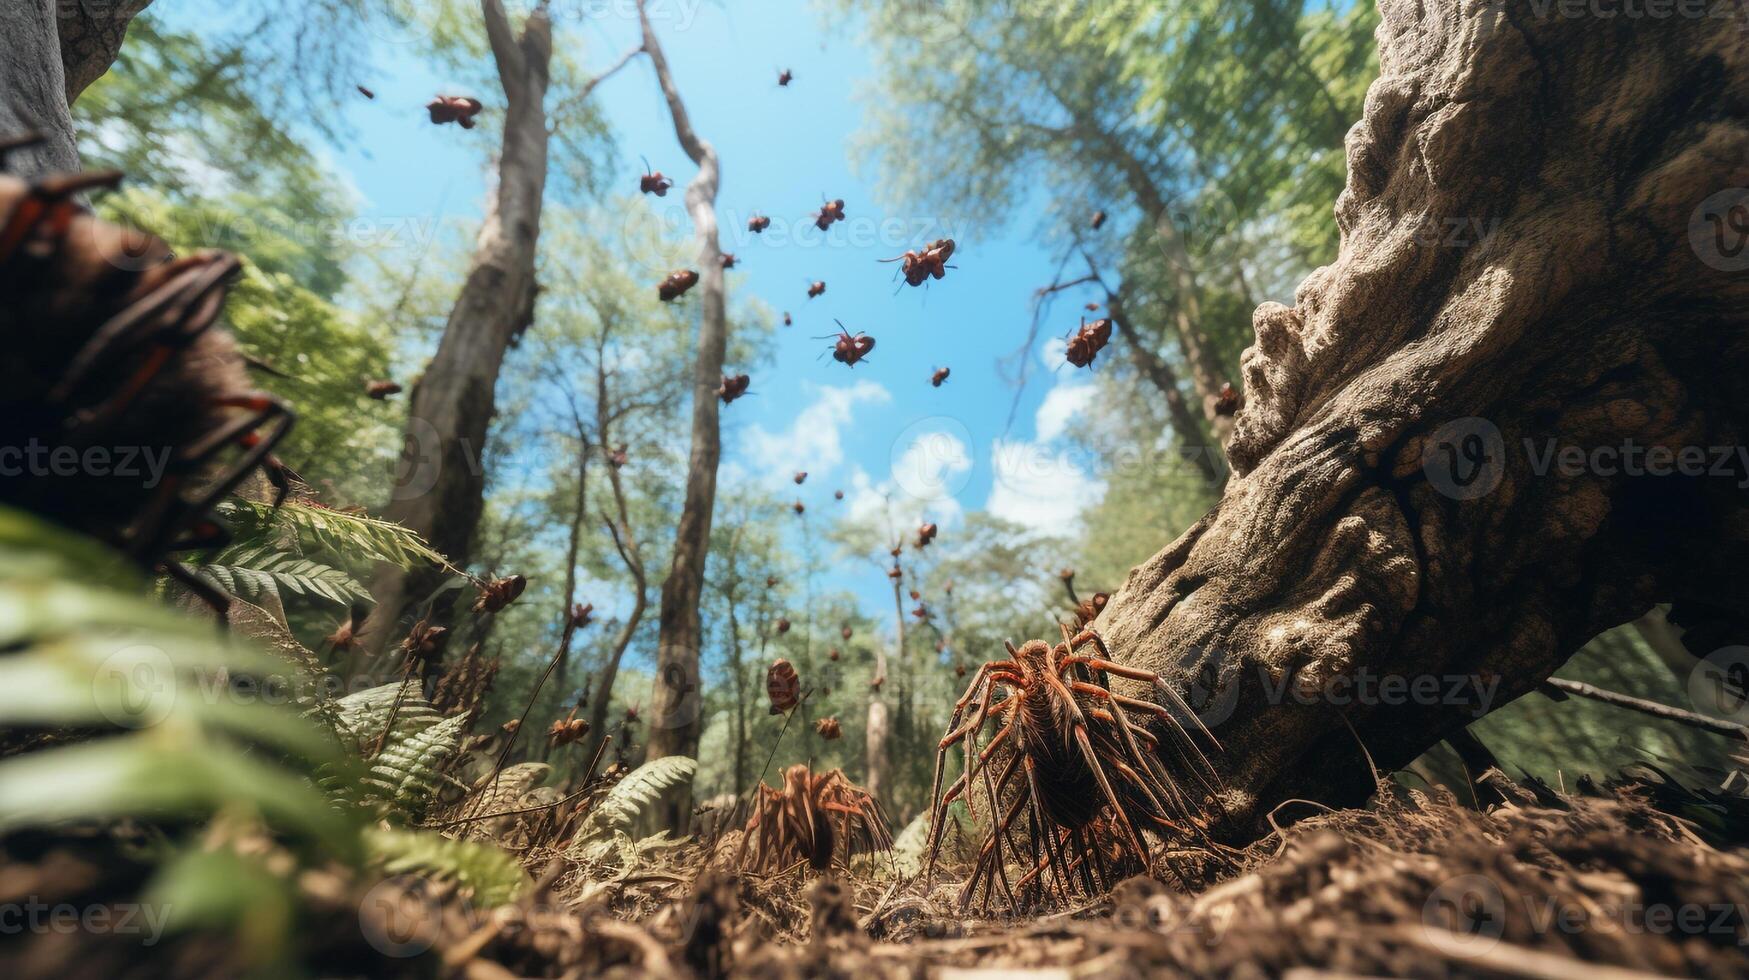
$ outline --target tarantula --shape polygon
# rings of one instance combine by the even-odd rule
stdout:
[[[0,501],[106,540],[148,566],[157,566],[223,613],[226,599],[168,556],[180,551],[219,546],[228,536],[210,512],[259,466],[273,485],[276,505],[290,489],[290,472],[271,454],[295,418],[287,405],[250,385],[246,360],[230,332],[216,325],[230,285],[242,268],[237,258],[217,251],[195,251],[179,258],[159,239],[97,220],[81,200],[81,194],[116,186],[122,175],[111,171],[20,180],[0,175],[0,292],[9,300],[0,311],[0,332],[9,340],[8,357],[0,370],[0,445],[89,453],[127,447],[161,455],[164,477],[155,483],[86,475],[67,480],[15,480],[0,487]],[[29,144],[28,139],[6,141],[3,150]]]
[[[813,870],[827,870],[836,853],[846,864],[854,854],[890,850],[892,838],[880,806],[869,793],[851,783],[839,769],[815,774],[807,764],[796,764],[783,772],[781,790],[759,783],[736,860],[742,869],[763,873],[781,872],[805,860]]]
[[[998,885],[1010,906],[1017,906],[1014,890],[1042,892],[1048,875],[1055,891],[1066,897],[1073,889],[1092,894],[1114,885],[1117,871],[1132,858],[1145,870],[1150,859],[1140,831],[1146,829],[1182,838],[1204,833],[1197,806],[1167,771],[1159,755],[1164,746],[1147,722],[1160,721],[1173,735],[1177,756],[1212,791],[1213,770],[1180,719],[1187,718],[1218,749],[1220,745],[1159,675],[1113,662],[1101,638],[1091,628],[1074,633],[1064,624],[1062,642],[1054,646],[1035,639],[1017,648],[1005,643],[1010,658],[983,664],[955,706],[945,735],[939,742],[931,793],[928,875],[932,876],[942,840],[947,806],[963,796],[971,807],[974,783],[982,788],[993,825],[958,899],[966,909],[982,884],[985,909]],[[1178,711],[1109,690],[1108,675],[1147,682],[1165,692]],[[963,773],[942,792],[946,756],[955,745],[963,745],[966,762]],[[1002,721],[997,734],[980,750],[977,735],[991,718]],[[1025,852],[1016,844],[1014,823],[1023,811],[1027,814]],[[1006,868],[1011,857],[1030,869],[1011,887]],[[996,701],[999,687],[1009,694]]]

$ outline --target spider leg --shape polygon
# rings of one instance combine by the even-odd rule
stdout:
[[[1116,817],[1124,830],[1129,843],[1145,868],[1149,861],[1147,852],[1143,847],[1134,827],[1112,788],[1099,758],[1095,753],[1089,740],[1085,724],[1077,720],[1074,729],[1074,737],[1088,763],[1108,802],[1116,813]]]
[[[284,404],[272,395],[249,396],[247,403],[256,413],[224,426],[189,448],[176,463],[177,468],[186,472],[200,465],[233,440],[238,440],[246,447],[243,455],[235,465],[197,500],[180,508],[183,515],[202,515],[245,479],[250,471],[271,454],[271,450],[288,432],[296,418]],[[171,538],[177,526],[173,525],[145,539],[150,553]],[[252,431],[269,421],[273,425],[265,435]]]
[[[999,857],[998,838],[1007,835],[1014,819],[1022,811],[1025,798],[1017,797],[981,849],[977,864],[960,898],[961,910],[968,908],[981,872],[992,882],[999,882],[1008,901],[1013,904],[1012,890],[1006,876],[1006,870]],[[987,909],[994,890],[993,886],[986,884],[983,908]]]
[[[201,579],[187,566],[179,562],[165,561],[159,567],[163,573],[183,586],[212,608],[221,626],[228,624],[228,612],[230,604],[230,598]]]
[[[1090,642],[1100,655],[1092,665],[1118,675],[1148,682],[1160,688],[1173,702],[1175,707],[1192,719],[1198,728],[1217,748],[1221,748],[1218,740],[1177,692],[1157,674],[1113,663],[1110,652],[1097,633],[1090,629],[1085,629],[1070,641],[1071,652]]]
[[[1053,876],[1056,880],[1058,893],[1066,900],[1068,896],[1069,880],[1066,866],[1056,839],[1054,821],[1050,820],[1042,805],[1042,798],[1037,782],[1035,768],[1032,758],[1027,755],[1025,769],[1030,790],[1029,794],[1033,802],[1044,841],[1047,860],[1052,864]]]

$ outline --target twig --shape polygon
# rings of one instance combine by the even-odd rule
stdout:
[[[543,687],[561,661],[568,653],[577,624],[574,617],[567,621],[558,650],[550,661],[531,693],[515,729],[511,731],[492,771],[488,792],[495,789],[498,779]],[[487,794],[483,793],[475,798],[472,808],[477,808]]]
[[[1651,701],[1602,689],[1586,683],[1556,678],[1550,678],[1543,682],[1544,692],[1555,700],[1563,700],[1569,694],[1646,714],[1741,741],[1749,742],[1749,727],[1739,724]]]

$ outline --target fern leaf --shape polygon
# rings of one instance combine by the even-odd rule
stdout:
[[[669,756],[647,762],[627,775],[607,793],[588,815],[574,840],[573,849],[629,828],[640,812],[656,800],[669,788],[690,780],[696,771],[696,759],[680,756]]]
[[[529,880],[511,854],[494,845],[446,838],[433,832],[375,828],[364,835],[368,859],[389,874],[418,874],[442,882],[453,881],[470,894],[478,907],[492,907],[513,901]]]
[[[215,556],[209,561],[195,568],[195,574],[208,584],[236,597],[253,602],[265,594],[283,601],[283,590],[299,596],[317,596],[343,605],[359,600],[373,601],[369,591],[345,571],[309,559],[259,546],[233,546]]]
[[[430,703],[422,696],[418,680],[410,678],[403,682],[386,684],[348,695],[335,702],[337,726],[343,739],[355,754],[362,755],[376,745],[379,740],[386,743],[405,738],[442,720]],[[384,730],[389,724],[391,714],[394,718],[394,729],[383,739]]]
[[[438,768],[459,749],[463,728],[469,719],[463,714],[447,718],[403,739],[391,740],[371,762],[371,767],[364,780],[371,793],[390,813],[410,822],[420,819],[438,789]]]
[[[303,503],[293,500],[285,502],[277,509],[247,500],[235,499],[226,503],[232,513],[262,529],[263,537],[275,532],[292,535],[301,541],[306,541],[339,558],[360,558],[393,564],[408,570],[433,565],[450,568],[448,561],[425,542],[416,532],[392,522]]]

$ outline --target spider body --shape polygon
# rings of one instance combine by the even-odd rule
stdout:
[[[891,849],[893,840],[879,805],[869,793],[851,783],[839,769],[815,774],[806,764],[796,764],[783,772],[781,790],[759,783],[736,860],[742,868],[759,873],[777,873],[805,861],[814,870],[828,870],[835,856],[847,864],[854,854]]]
[[[290,407],[271,395],[251,389],[245,359],[229,331],[214,327],[241,262],[224,252],[200,251],[178,258],[158,239],[97,220],[79,195],[117,185],[122,174],[108,171],[20,180],[0,176],[0,289],[11,301],[0,314],[0,330],[15,341],[0,378],[0,445],[151,446],[163,454],[164,478],[136,489],[100,479],[18,480],[0,487],[0,501],[103,539],[178,580],[222,613],[228,601],[168,555],[176,551],[221,546],[228,535],[209,515],[213,507],[259,467],[274,487],[276,506],[290,489],[290,473],[271,453],[294,421]],[[15,140],[0,144],[0,151],[29,143]]]
[[[815,339],[835,339],[831,352],[834,360],[853,367],[867,356],[875,347],[875,338],[862,333],[852,335],[845,329],[840,321],[836,321],[841,329],[837,334]]]
[[[724,404],[729,404],[746,394],[750,386],[750,377],[744,373],[732,376],[724,375],[718,391],[718,396]]]
[[[652,170],[646,158],[644,162],[646,170],[640,177],[639,185],[641,193],[665,197],[669,189],[673,186],[674,182],[659,171]]]
[[[822,231],[827,231],[834,222],[846,220],[844,199],[835,199],[822,204],[822,208],[814,215],[816,227]]]
[[[1188,718],[1212,743],[1213,739],[1159,675],[1113,662],[1098,634],[1089,628],[1074,634],[1064,625],[1062,642],[1054,646],[1035,639],[1017,648],[1007,643],[1008,658],[982,665],[957,703],[938,749],[932,786],[928,869],[932,876],[942,838],[947,805],[963,796],[970,807],[981,797],[993,826],[959,895],[965,909],[982,886],[986,908],[998,887],[1013,907],[1016,887],[1039,892],[1049,886],[1061,895],[1106,889],[1126,867],[1147,868],[1151,858],[1140,833],[1144,829],[1181,838],[1202,832],[1197,807],[1160,762],[1161,727],[1176,737],[1179,758],[1205,760],[1180,718]],[[1165,692],[1178,711],[1109,690],[1111,675],[1149,682]],[[962,774],[942,791],[947,755],[959,746],[966,760]],[[1014,857],[1032,868],[1015,883],[1008,881],[1007,864]],[[981,748],[977,740],[988,722],[996,725],[996,734]]]
[[[476,126],[475,118],[483,109],[483,105],[479,100],[468,97],[438,95],[426,106],[432,123],[436,125],[455,123],[465,129],[472,129]]]
[[[957,247],[952,239],[941,239],[932,242],[921,251],[909,251],[889,259],[877,260],[883,262],[901,262],[901,272],[907,284],[914,287],[922,284],[931,277],[938,280],[944,278],[946,270],[953,267],[946,264]]]

